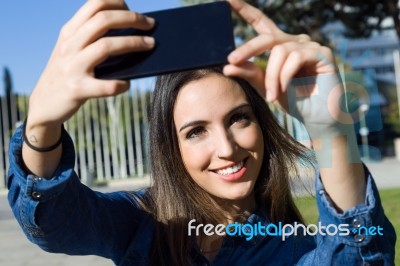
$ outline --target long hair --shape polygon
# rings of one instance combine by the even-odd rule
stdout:
[[[199,223],[217,223],[225,218],[221,210],[209,194],[196,184],[187,172],[181,156],[173,115],[176,99],[180,89],[189,82],[200,79],[211,74],[223,75],[221,68],[212,68],[182,72],[161,76],[157,79],[152,101],[150,116],[150,150],[153,184],[149,189],[143,205],[155,218],[156,226],[151,257],[153,265],[188,265],[194,253],[193,246],[194,237],[189,237],[187,227],[190,220],[195,219]],[[306,154],[306,148],[292,138],[277,122],[265,101],[249,83],[240,79],[234,79],[243,90],[252,108],[262,132],[264,143],[264,156],[261,168],[254,189],[255,197],[258,207],[266,209],[272,222],[292,223],[296,221],[302,222],[302,218],[292,199],[290,185],[291,177],[298,176],[296,163],[310,161]]]

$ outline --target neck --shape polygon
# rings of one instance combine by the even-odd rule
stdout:
[[[247,197],[243,199],[237,200],[230,200],[215,198],[215,200],[218,205],[222,210],[227,220],[220,222],[226,224],[237,221],[242,222],[252,213],[256,210],[256,203],[255,198],[253,193]]]
[[[219,223],[227,225],[236,221],[240,222],[244,222],[250,214],[254,212],[256,208],[256,203],[255,198],[253,193],[247,197],[243,199],[237,200],[229,200],[217,198],[213,197],[218,206],[222,211],[225,219]],[[210,236],[200,235],[197,239],[201,253],[210,261],[212,261],[218,253],[219,250],[223,242],[224,238],[223,236],[214,235]]]

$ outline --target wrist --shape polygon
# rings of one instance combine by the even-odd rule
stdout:
[[[35,124],[30,123],[28,119],[25,119],[23,127],[23,135],[25,144],[31,149],[40,152],[48,152],[56,149],[61,144],[62,140],[63,124],[51,123],[43,125]]]
[[[344,136],[350,136],[355,135],[355,132],[353,124],[345,124],[337,122],[338,123],[328,124],[304,122],[304,125],[308,133],[311,140],[312,141],[324,139],[330,139],[335,137]]]
[[[322,167],[327,167],[329,168],[334,166],[339,157],[343,164],[345,162],[348,164],[361,163],[355,131],[353,126],[349,126],[347,127],[338,127],[317,131],[309,132],[312,145],[315,152],[316,158],[321,168]]]

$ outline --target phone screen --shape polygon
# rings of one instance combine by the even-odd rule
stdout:
[[[96,67],[95,72],[96,77],[104,79],[131,79],[157,75],[186,70],[209,67],[226,64],[228,54],[235,48],[234,41],[231,14],[229,3],[222,1],[220,2],[210,3],[146,13],[145,15],[155,18],[156,24],[154,28],[150,31],[141,31],[133,29],[113,30],[107,33],[107,36],[136,35],[149,35],[155,37],[156,45],[152,51],[131,53],[111,57]]]

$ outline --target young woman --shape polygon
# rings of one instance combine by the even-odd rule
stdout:
[[[31,96],[28,118],[23,126],[16,131],[10,145],[9,200],[15,215],[28,238],[47,251],[81,255],[92,254],[109,258],[119,265],[360,265],[392,265],[394,260],[394,246],[396,238],[393,227],[384,215],[376,187],[368,171],[359,160],[350,115],[341,108],[339,100],[343,93],[330,50],[310,41],[307,35],[287,35],[256,9],[239,0],[228,0],[234,10],[260,34],[233,52],[224,68],[203,69],[167,75],[158,78],[153,98],[150,125],[150,140],[153,186],[143,191],[100,194],[82,185],[73,169],[75,157],[72,141],[62,126],[89,98],[116,95],[128,90],[129,82],[117,80],[98,80],[93,77],[93,68],[110,55],[152,49],[155,41],[149,37],[100,38],[108,29],[132,27],[147,30],[155,24],[153,20],[125,9],[124,1],[116,0],[89,0],[64,27],[49,63]],[[264,99],[276,102],[303,122],[309,133],[319,167],[316,179],[316,194],[320,216],[320,228],[315,236],[290,233],[290,227],[273,231],[279,224],[292,225],[301,222],[302,218],[292,200],[290,189],[290,178],[297,175],[299,168],[313,165],[306,148],[294,140],[277,124]],[[265,72],[247,59],[270,50],[269,62]],[[365,234],[357,230],[363,227],[374,228],[376,234]],[[347,229],[347,234],[337,231],[342,225]],[[257,226],[251,237],[248,230]],[[224,226],[233,230],[220,230]]]

